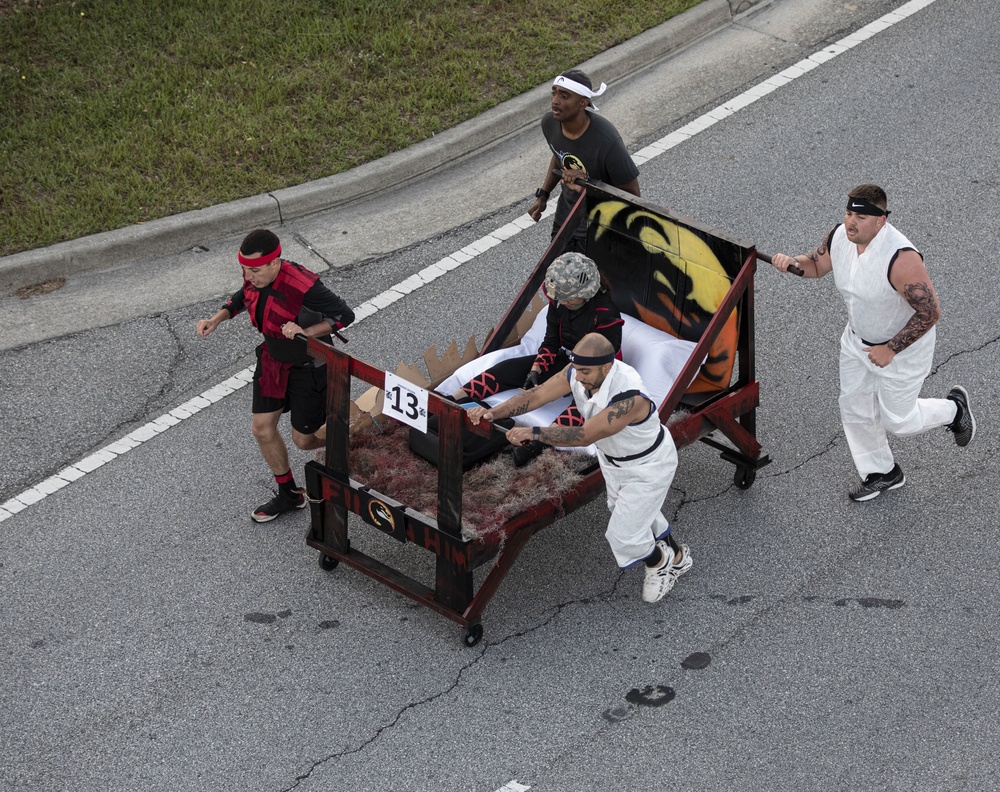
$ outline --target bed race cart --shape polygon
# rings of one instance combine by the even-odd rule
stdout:
[[[320,565],[328,571],[344,563],[461,625],[466,646],[476,646],[483,634],[481,615],[531,536],[604,492],[604,482],[595,455],[549,450],[525,467],[515,469],[509,453],[501,453],[485,464],[463,470],[463,437],[498,437],[501,427],[471,424],[464,409],[448,396],[462,383],[506,356],[534,354],[544,333],[545,303],[538,294],[548,266],[562,251],[582,217],[587,220],[587,251],[610,284],[612,297],[623,317],[622,359],[638,370],[679,450],[701,440],[734,465],[733,483],[744,490],[753,484],[758,469],[770,462],[757,440],[755,414],[760,398],[755,373],[753,278],[757,259],[756,249],[600,182],[581,182],[585,187],[572,213],[478,353],[471,341],[462,354],[454,343],[440,360],[435,353],[424,355],[430,378],[410,366],[389,373],[315,339],[308,339],[309,353],[327,363],[329,405],[325,462],[311,461],[305,466],[312,521],[305,542],[320,552]],[[374,557],[374,550],[352,547],[350,530],[373,530],[432,555],[433,567],[424,583]],[[517,418],[523,425],[547,425],[563,407],[558,403]],[[436,466],[411,451],[410,436],[433,449]],[[373,387],[360,399],[351,399],[354,378]],[[493,404],[508,399],[514,392],[496,394]]]

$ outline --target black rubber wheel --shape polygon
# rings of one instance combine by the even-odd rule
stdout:
[[[749,489],[755,481],[756,475],[756,469],[752,467],[742,466],[738,466],[734,474],[734,484],[741,489]]]
[[[474,647],[480,642],[483,636],[483,629],[482,625],[477,623],[469,627],[464,634],[464,642],[467,647]]]
[[[339,560],[321,553],[319,560],[319,566],[325,571],[331,571],[339,565]]]

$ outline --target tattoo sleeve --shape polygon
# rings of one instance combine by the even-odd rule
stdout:
[[[539,439],[546,444],[557,446],[572,446],[579,445],[584,435],[584,429],[582,426],[570,427],[561,427],[552,426],[541,429]]]
[[[934,293],[927,283],[918,282],[906,284],[903,295],[909,305],[914,309],[914,313],[904,327],[891,339],[886,343],[891,352],[897,353],[908,347],[920,338],[936,323],[939,312]]]

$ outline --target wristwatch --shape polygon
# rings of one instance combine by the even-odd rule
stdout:
[[[533,440],[538,441],[540,440],[541,427],[537,426],[532,428],[532,436]]]
[[[535,191],[534,196],[537,198],[543,198],[547,201],[550,196],[550,191],[547,191],[540,187]]]

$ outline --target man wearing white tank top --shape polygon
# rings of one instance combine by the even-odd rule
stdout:
[[[642,595],[645,602],[658,602],[693,565],[689,548],[677,542],[661,510],[677,467],[677,451],[670,432],[661,424],[656,406],[649,397],[637,371],[616,358],[616,350],[610,341],[598,332],[585,335],[567,355],[570,362],[559,375],[492,408],[473,407],[468,414],[472,423],[522,415],[570,394],[584,419],[583,425],[534,427],[516,426],[505,433],[509,441],[516,446],[536,440],[552,446],[585,447],[594,443],[606,487],[607,503],[611,516],[605,535],[620,569],[642,566],[645,570]]]
[[[946,398],[918,398],[932,363],[937,322],[941,315],[937,296],[921,255],[905,236],[888,222],[887,195],[880,186],[863,183],[850,192],[843,223],[835,227],[815,251],[793,257],[776,253],[772,258],[772,266],[785,273],[792,264],[801,268],[804,277],[819,278],[831,272],[847,307],[848,323],[841,337],[839,406],[846,437],[861,481],[848,491],[853,501],[867,501],[905,484],[905,475],[890,450],[886,433],[907,437],[944,426],[953,433],[956,444],[963,447],[969,444],[977,431],[968,393],[962,385],[953,387]]]

